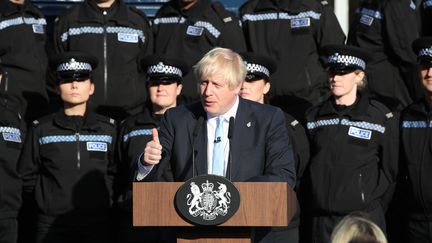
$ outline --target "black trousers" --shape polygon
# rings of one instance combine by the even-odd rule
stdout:
[[[16,219],[0,219],[0,243],[15,243],[17,242],[18,224]]]
[[[411,243],[432,243],[432,222],[430,221],[423,221],[410,219],[408,223],[408,227],[407,231],[408,237],[408,242]]]

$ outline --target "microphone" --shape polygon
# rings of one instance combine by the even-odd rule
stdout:
[[[204,118],[201,116],[200,116],[194,128],[192,135],[193,140],[192,141],[192,168],[193,176],[191,177],[195,177],[195,142],[196,138],[200,132],[201,130],[202,125]]]
[[[229,179],[231,182],[232,166],[232,139],[234,132],[234,125],[235,121],[234,117],[230,117],[229,122],[228,134],[229,144],[229,162],[228,160],[229,166]]]

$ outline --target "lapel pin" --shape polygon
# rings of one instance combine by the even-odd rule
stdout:
[[[248,122],[246,125],[247,127],[251,127],[251,122]]]

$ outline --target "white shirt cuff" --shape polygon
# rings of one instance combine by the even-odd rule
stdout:
[[[137,173],[136,180],[139,181],[143,180],[151,171],[153,169],[154,165],[149,165],[147,166],[140,162],[144,160],[143,159],[144,153],[142,153],[138,158],[137,162],[138,164],[138,169]]]

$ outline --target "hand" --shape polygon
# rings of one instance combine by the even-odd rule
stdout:
[[[159,141],[157,128],[153,128],[152,130],[152,134],[153,138],[152,141],[148,142],[144,150],[144,155],[142,163],[147,166],[150,165],[155,165],[159,163],[162,157],[161,155],[162,153],[162,147]]]

